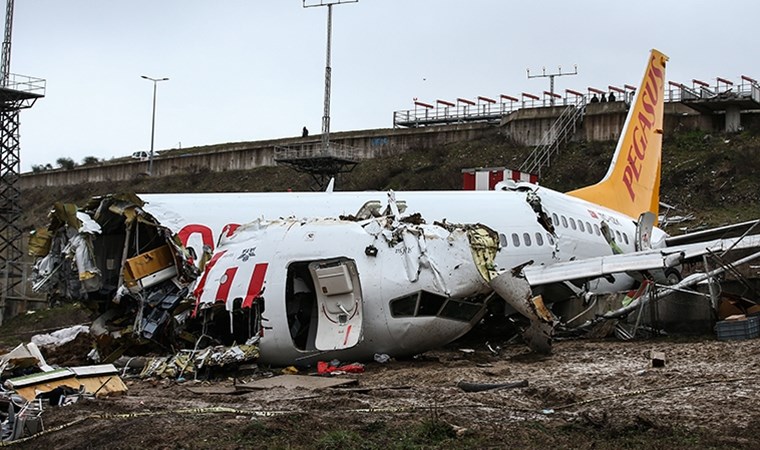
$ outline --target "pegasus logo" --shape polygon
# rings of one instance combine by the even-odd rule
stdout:
[[[633,142],[629,143],[626,159],[627,163],[623,172],[622,181],[628,191],[631,201],[635,201],[636,195],[634,184],[640,179],[642,163],[646,157],[649,139],[653,133],[661,133],[661,130],[652,130],[656,120],[656,108],[663,99],[659,95],[664,85],[664,71],[655,65],[657,59],[653,55],[647,74],[639,102],[635,105],[636,109],[636,118],[632,135]]]

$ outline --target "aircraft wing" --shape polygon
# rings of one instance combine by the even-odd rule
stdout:
[[[611,255],[540,266],[527,266],[523,268],[523,274],[531,286],[536,286],[559,282],[597,278],[616,273],[664,269],[674,266],[712,252],[720,254],[725,252],[760,247],[760,235],[751,235],[741,238],[718,239],[705,242],[675,246],[632,253]]]
[[[760,220],[754,220],[695,232],[675,236],[670,236],[665,239],[665,242],[668,247],[679,245],[708,241],[711,240],[722,239],[741,236],[746,233],[749,234],[760,225]]]

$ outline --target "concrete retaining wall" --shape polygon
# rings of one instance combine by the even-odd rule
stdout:
[[[247,170],[259,167],[275,165],[274,156],[274,146],[298,146],[302,144],[319,143],[320,139],[318,135],[305,138],[291,138],[263,141],[234,143],[165,151],[158,154],[153,161],[154,176],[209,171]],[[494,131],[494,126],[482,123],[473,123],[411,129],[382,129],[335,133],[331,133],[331,142],[351,146],[357,149],[356,158],[365,159],[403,152],[411,148],[431,148],[451,143],[478,139]],[[140,161],[128,158],[110,161],[97,165],[77,167],[71,170],[60,169],[38,173],[27,173],[22,175],[21,182],[22,189],[44,186],[59,186],[93,182],[123,181],[134,179],[147,173],[149,161]]]
[[[493,133],[498,129],[516,144],[526,146],[537,146],[565,107],[557,106],[518,110],[504,117],[499,127],[493,124],[477,123],[432,126],[408,129],[382,129],[332,133],[330,141],[358,148],[357,158],[364,159],[395,154],[412,149],[427,149],[455,142],[474,140]],[[159,151],[153,162],[153,173],[158,176],[209,171],[247,170],[274,164],[274,146],[295,146],[319,143],[320,135],[304,138],[299,137],[263,141],[232,143],[163,151]],[[94,182],[125,181],[146,175],[149,161],[139,161],[126,157],[94,165],[77,167],[71,170],[60,169],[36,173],[24,173],[21,178],[21,188],[26,189],[41,186],[60,186]],[[623,102],[588,104],[582,125],[571,140],[604,141],[617,141],[627,114],[627,105]],[[665,133],[692,130],[722,130],[725,118],[721,115],[703,115],[679,103],[665,103]],[[760,126],[760,114],[742,113],[743,126]]]

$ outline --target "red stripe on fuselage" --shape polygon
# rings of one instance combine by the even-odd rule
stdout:
[[[255,267],[251,277],[246,296],[241,306],[244,308],[251,307],[255,298],[259,296],[262,290],[266,273],[268,267],[268,263],[258,263]]]

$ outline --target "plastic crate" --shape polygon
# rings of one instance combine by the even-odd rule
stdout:
[[[760,317],[756,316],[749,316],[744,320],[734,320],[717,322],[715,329],[719,340],[741,340],[760,337]]]

